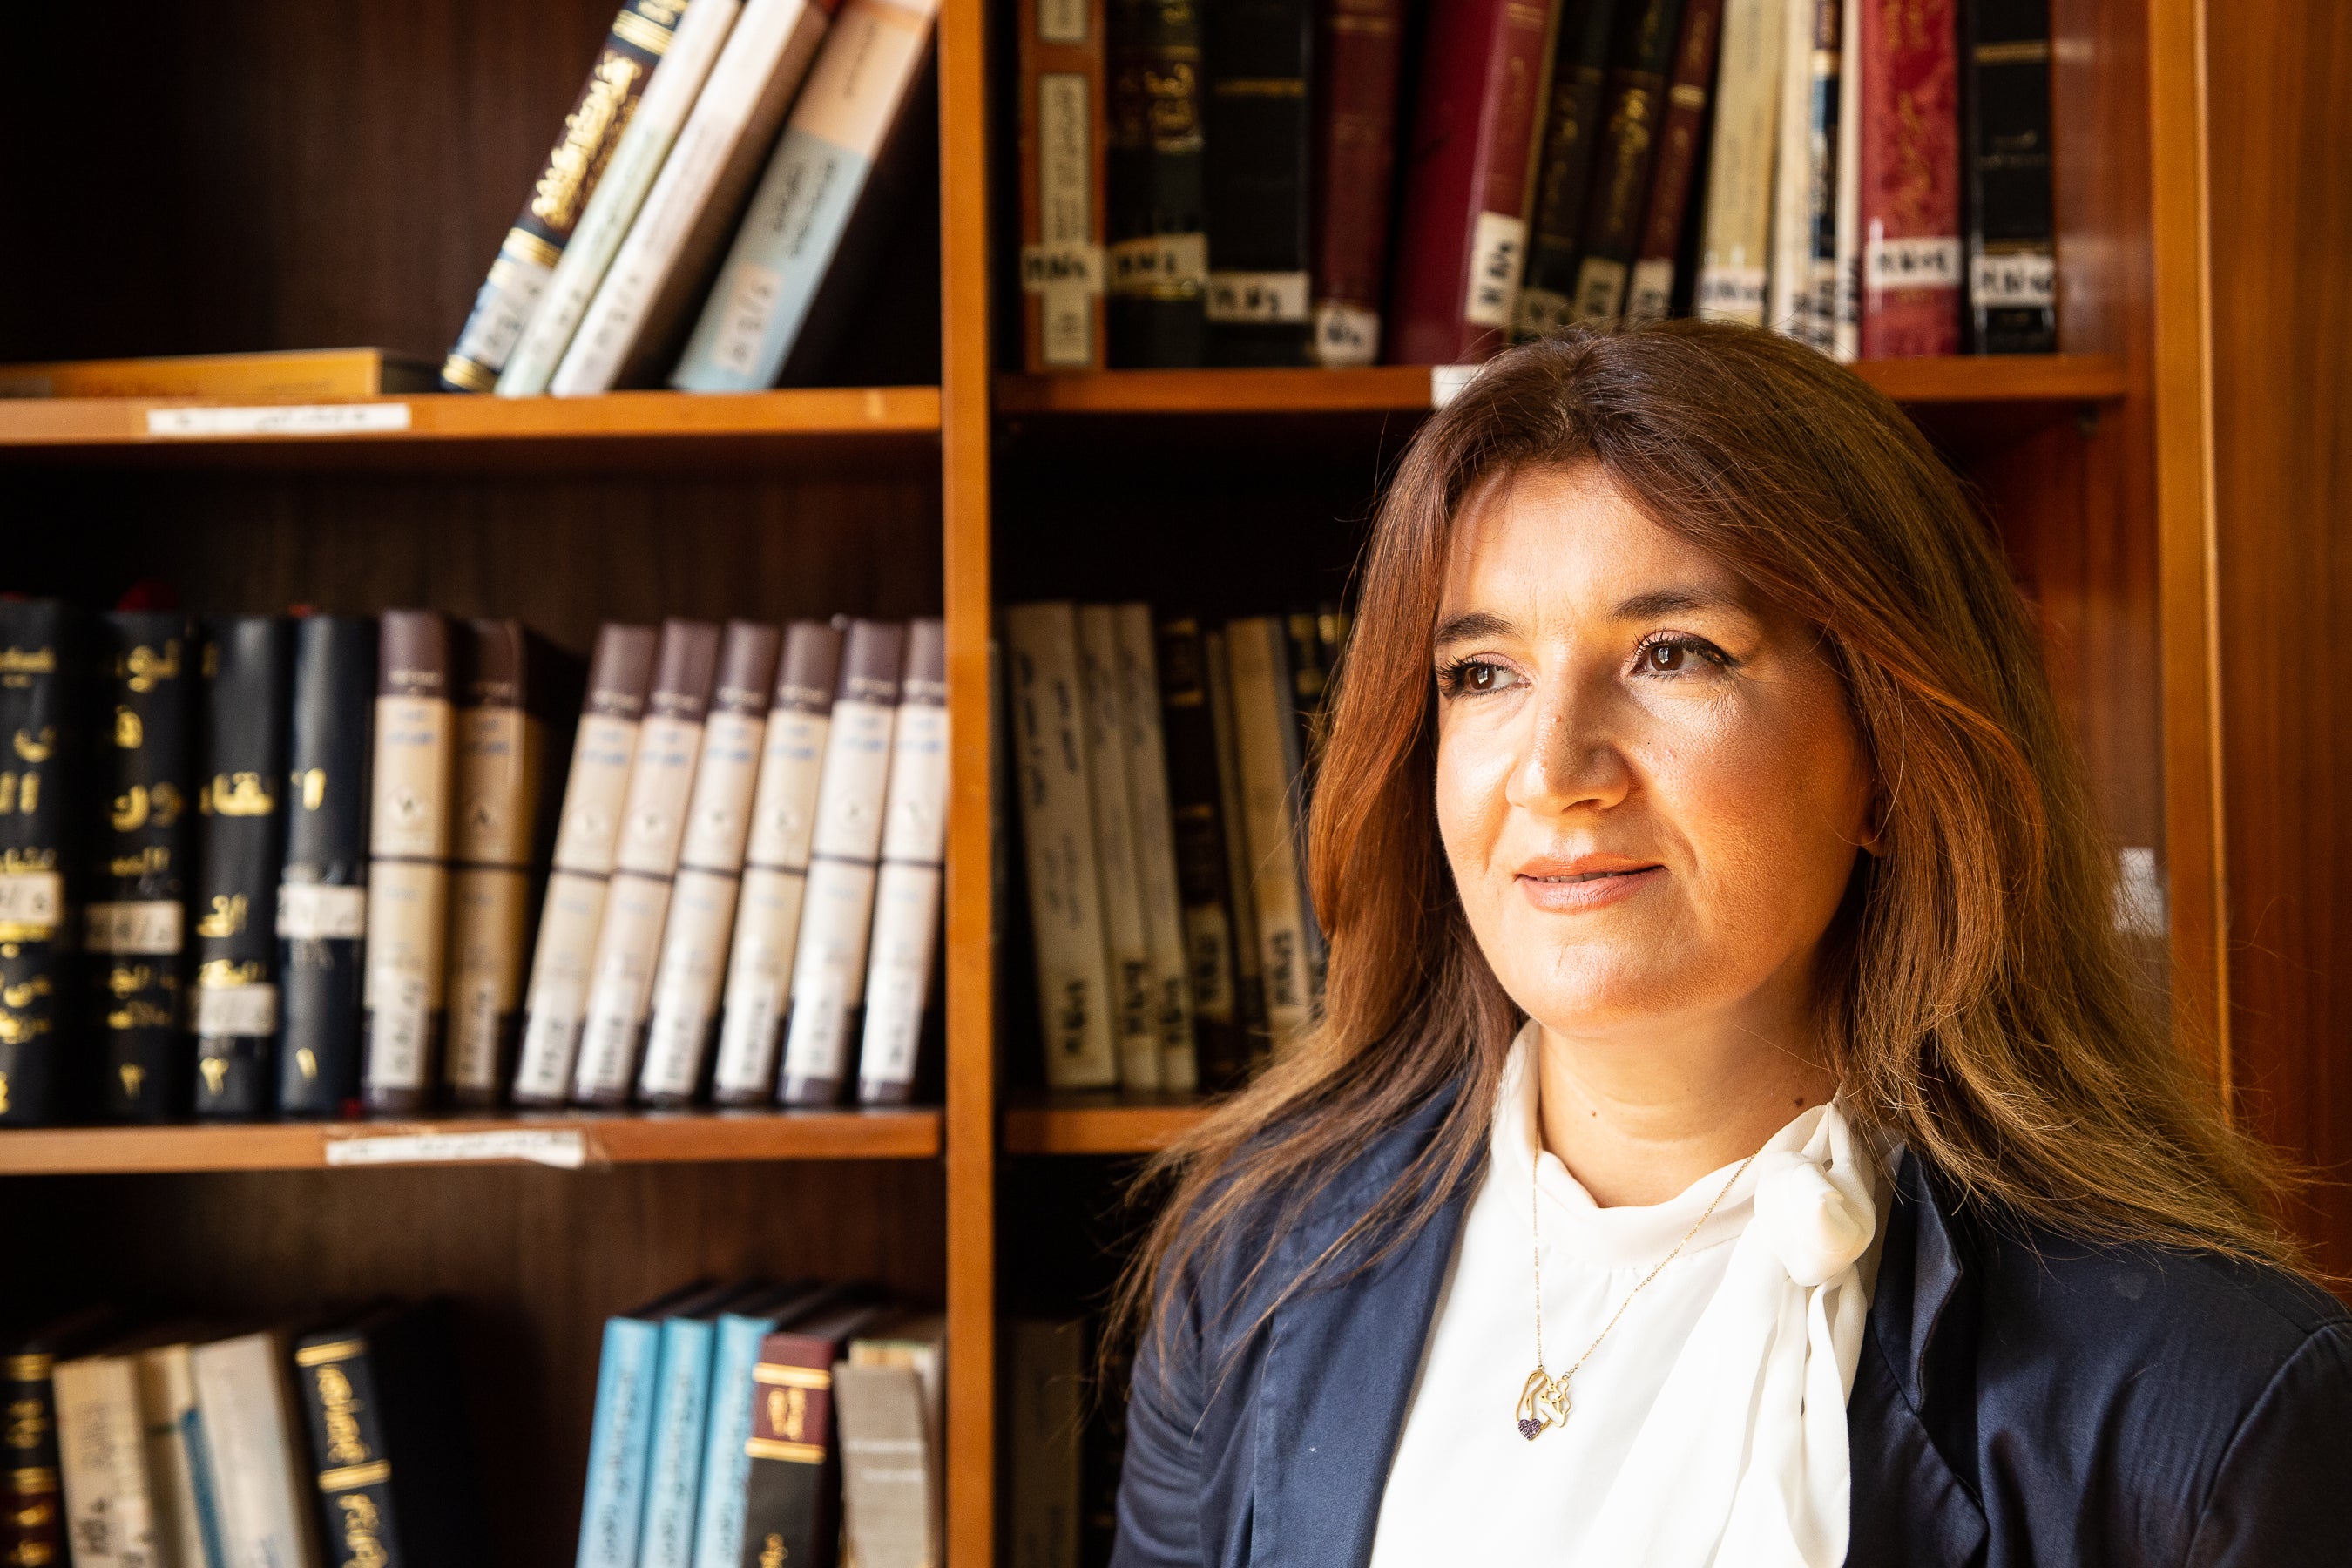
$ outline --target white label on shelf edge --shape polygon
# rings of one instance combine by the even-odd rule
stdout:
[[[579,1130],[505,1129],[462,1132],[345,1136],[331,1135],[324,1148],[325,1163],[331,1166],[503,1161],[521,1161],[563,1169],[580,1169],[588,1157],[584,1134]]]
[[[244,406],[189,406],[152,408],[146,412],[147,434],[151,437],[200,438],[245,436],[306,437],[405,431],[411,428],[411,406],[404,402]]]

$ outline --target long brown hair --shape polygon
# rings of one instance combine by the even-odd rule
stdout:
[[[1501,1069],[1519,1018],[1475,943],[1445,865],[1434,815],[1433,627],[1452,526],[1477,487],[1527,469],[1594,465],[1657,524],[1708,551],[1818,630],[1873,763],[1885,854],[1859,857],[1843,909],[1825,941],[1822,1044],[1857,1113],[1904,1140],[1966,1203],[2084,1240],[2201,1248],[2296,1268],[2300,1255],[2271,1216],[2281,1165],[2227,1123],[2215,1095],[2165,1032],[2115,931],[2114,866],[2046,682],[2026,607],[1958,481],[1892,401],[1810,349],[1748,329],[1682,321],[1637,331],[1575,332],[1500,355],[1414,437],[1377,512],[1311,811],[1309,882],[1330,952],[1324,1017],[1313,1035],[1154,1163],[1152,1190],[1166,1200],[1122,1286],[1118,1312],[1130,1328],[1210,1250],[1284,1231],[1364,1145],[1453,1088],[1454,1096],[1420,1156],[1283,1294],[1348,1259],[1365,1268],[1428,1219],[1483,1156]]]

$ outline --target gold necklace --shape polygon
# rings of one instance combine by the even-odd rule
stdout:
[[[1570,1411],[1568,1384],[1608,1336],[1635,1298],[1685,1248],[1752,1163],[1755,1153],[1743,1160],[1691,1227],[1666,1256],[1629,1292],[1597,1336],[1569,1368],[1556,1378],[1547,1373],[1543,1350],[1540,1272],[1539,1163],[1543,1150],[1535,1150],[1530,1183],[1533,1247],[1536,1366],[1526,1382],[1515,1413],[1517,1428],[1530,1442],[1553,1425],[1564,1426]]]

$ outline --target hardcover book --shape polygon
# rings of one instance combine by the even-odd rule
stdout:
[[[1190,367],[1203,363],[1208,265],[1203,211],[1201,6],[1192,0],[1114,0],[1109,8],[1108,320],[1109,363],[1120,367]]]
[[[1161,729],[1153,627],[1149,605],[1130,602],[1114,609],[1125,773],[1131,815],[1138,896],[1150,963],[1152,1012],[1159,1039],[1160,1086],[1174,1092],[1192,1093],[1199,1083],[1187,966],[1187,951],[1177,875],[1164,740]]]
[[[488,392],[533,314],[562,254],[688,6],[686,0],[631,0],[621,8],[524,207],[507,235],[441,374],[442,387],[452,392]]]
[[[817,797],[803,913],[793,963],[790,1015],[776,1100],[786,1105],[830,1105],[837,1100],[852,1067],[847,1058],[863,991],[893,736],[905,661],[905,626],[896,624],[856,619],[847,626]]]
[[[671,1314],[663,1320],[652,1396],[653,1413],[636,1568],[689,1568],[711,1396],[716,1323],[723,1310],[756,1290],[737,1289]]]
[[[525,994],[523,1037],[512,1093],[517,1104],[549,1106],[562,1104],[571,1084],[588,996],[591,967],[621,822],[624,798],[652,678],[658,633],[652,627],[608,623],[598,633],[561,808],[554,850]]]
[[[791,991],[820,785],[842,660],[843,631],[839,626],[801,620],[789,627],[767,725],[745,850],[743,873],[727,968],[713,1095],[721,1105],[767,1103],[774,1087],[777,1051]]]
[[[1029,371],[1101,369],[1105,363],[1104,246],[1107,218],[1107,40],[1103,0],[1020,0],[1016,7],[1018,99],[1019,237],[1024,366]]]
[[[1857,2],[1859,158],[1861,270],[1860,353],[1868,358],[1918,357],[1958,353],[1965,268],[1961,236],[1958,32],[1957,0],[1916,0],[1897,12]]]
[[[225,1552],[230,1563],[320,1568],[313,1482],[303,1468],[307,1451],[289,1378],[291,1363],[287,1333],[272,1329],[193,1346],[191,1363]]]
[[[858,1099],[861,1104],[906,1104],[914,1097],[920,1031],[931,979],[943,882],[949,773],[945,626],[942,620],[929,617],[909,623],[888,774],[868,967],[865,982],[866,1014],[858,1060]]]
[[[1181,900],[1188,996],[1192,1006],[1197,1075],[1216,1090],[1234,1086],[1246,1074],[1247,1061],[1235,969],[1235,936],[1213,722],[1206,691],[1205,654],[1199,623],[1188,617],[1160,624],[1157,661],[1174,862]]]
[[[0,1394],[7,1413],[7,1506],[0,1510],[0,1562],[13,1565],[62,1563],[68,1561],[62,1492],[54,1375],[58,1362],[89,1352],[113,1329],[114,1314],[108,1309],[95,1305],[46,1323],[27,1333],[0,1342]]]
[[[412,1112],[429,1105],[435,1089],[446,1017],[444,991],[454,749],[449,627],[435,612],[394,610],[382,616],[369,818],[371,857],[363,1008],[362,1094],[369,1109]]]
[[[1303,884],[1297,808],[1303,767],[1284,631],[1272,616],[1235,620],[1228,625],[1236,752],[1251,873],[1249,885],[1256,910],[1267,1017],[1274,1053],[1279,1057],[1305,1035],[1315,1018],[1311,918]]]
[[[1391,302],[1392,333],[1387,357],[1395,363],[1459,363],[1483,360],[1508,341],[1526,257],[1529,160],[1558,7],[1557,0],[1465,0],[1433,12],[1423,60],[1406,167]]]
[[[740,1568],[780,1563],[827,1568],[837,1560],[839,1472],[833,1416],[833,1369],[847,1342],[880,1314],[879,1306],[865,1301],[821,1314],[766,1337],[752,1373],[752,1425],[745,1447],[750,1458]]]
[[[1851,363],[1861,356],[1861,338],[1863,249],[1861,157],[1864,84],[1861,79],[1861,17],[1865,7],[1856,0],[1849,0],[1841,8],[1840,89],[1836,117],[1833,272],[1824,290],[1816,260],[1816,290],[1828,302],[1831,356],[1840,363]]]
[[[198,781],[194,927],[195,970],[190,1020],[196,1041],[195,1110],[203,1116],[253,1119],[273,1110],[278,1076],[275,1055],[278,1021],[277,897],[283,871],[288,816],[285,803],[293,639],[291,624],[274,616],[209,616],[204,622],[199,673],[202,741]]]
[[[1315,127],[1312,100],[1316,23],[1315,0],[1227,0],[1202,11],[1205,221],[1208,241],[1207,359],[1217,365],[1295,365],[1311,363]]]
[[[1695,288],[1695,310],[1699,317],[1762,327],[1766,322],[1774,183],[1773,174],[1788,0],[1727,0],[1724,12],[1699,270]]]
[[[118,1346],[104,1353],[59,1362],[53,1373],[57,1436],[67,1536],[76,1568],[153,1568],[164,1545],[148,1458],[133,1346]]]
[[[1154,1091],[1161,1087],[1160,1040],[1151,955],[1138,886],[1134,816],[1128,780],[1122,696],[1115,618],[1108,605],[1083,605],[1077,609],[1080,682],[1084,695],[1087,784],[1094,822],[1107,961],[1111,985],[1121,1088],[1132,1090]]]
[[[1768,326],[1830,353],[1834,348],[1835,289],[1836,161],[1842,27],[1839,0],[1789,0],[1783,28]]]
[[[170,1544],[163,1560],[189,1568],[214,1568],[227,1562],[220,1539],[214,1485],[195,1396],[191,1344],[184,1342],[153,1345],[136,1353],[141,1407],[145,1421],[151,1497],[157,1512],[159,1536]]]
[[[1629,284],[1625,312],[1628,320],[1638,321],[1664,320],[1675,290],[1676,258],[1681,253],[1711,84],[1715,79],[1724,0],[1685,0],[1678,37],[1674,47],[1638,251]]]
[[[1601,126],[1581,229],[1581,249],[1571,308],[1576,321],[1610,321],[1622,314],[1665,110],[1666,73],[1673,60],[1683,0],[1635,0],[1619,14],[1612,34],[1610,68],[1603,86]]]
[[[91,834],[90,900],[85,912],[100,1068],[99,1106],[111,1120],[160,1121],[184,1111],[192,1063],[183,1032],[186,919],[194,789],[192,697],[197,647],[188,618],[174,612],[116,611],[100,618],[100,699],[113,713],[110,734],[99,743],[93,798],[100,815]]]
[[[2057,349],[2054,223],[2051,181],[2051,33],[2048,0],[1971,0],[1961,7],[1964,133],[1964,202],[1968,228],[1968,340],[1974,353],[2053,353]]]
[[[367,900],[369,775],[378,656],[377,625],[373,619],[311,616],[295,621],[288,773],[285,782],[286,856],[276,907],[280,996],[278,1105],[289,1116],[331,1117],[355,1105],[359,1093]]]
[[[1529,203],[1526,264],[1515,312],[1515,334],[1521,339],[1538,338],[1570,325],[1587,197],[1602,128],[1601,112],[1613,19],[1620,7],[1611,0],[1564,0],[1557,26],[1547,97],[1529,161],[1537,172]]]
[[[715,1320],[712,1351],[711,1393],[693,1537],[691,1568],[738,1568],[741,1547],[750,1458],[744,1448],[751,1434],[753,1391],[751,1373],[764,1339],[778,1329],[843,1299],[844,1289],[804,1280],[780,1286],[739,1301]]]
[[[74,857],[69,833],[75,794],[68,769],[80,749],[72,686],[84,656],[72,610],[56,599],[0,599],[0,1126],[42,1124],[62,1117],[69,1097],[64,1044],[68,1028],[71,910],[66,872]]]
[[[1316,116],[1312,353],[1316,363],[1328,366],[1360,366],[1377,363],[1381,345],[1381,315],[1385,289],[1405,10],[1403,0],[1325,0],[1318,26],[1319,82]]]
[[[673,1315],[705,1311],[722,1302],[733,1289],[698,1280],[605,1321],[592,1424],[576,1568],[635,1568],[654,1426],[663,1323]]]
[[[943,1558],[943,1474],[945,1321],[941,1314],[925,1312],[871,1326],[850,1342],[845,1360],[835,1364],[836,1415],[843,1477],[844,1535],[847,1554],[861,1568],[938,1568]]]

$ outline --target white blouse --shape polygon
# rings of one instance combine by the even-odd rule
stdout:
[[[1878,1163],[1835,1105],[1809,1109],[1773,1136],[1675,1259],[1643,1289],[1569,1385],[1567,1421],[1528,1439],[1516,1424],[1517,1403],[1536,1361],[1530,1177],[1540,1193],[1544,1360],[1551,1375],[1567,1372],[1637,1285],[1682,1239],[1732,1173],[1727,1165],[1657,1206],[1601,1208],[1540,1141],[1533,1025],[1515,1043],[1498,1099],[1490,1162],[1465,1216],[1381,1502],[1370,1568],[1423,1568],[1441,1563],[1838,1567],[1846,1553],[1851,1479],[1844,1414],[1864,1332],[1881,1176]]]

